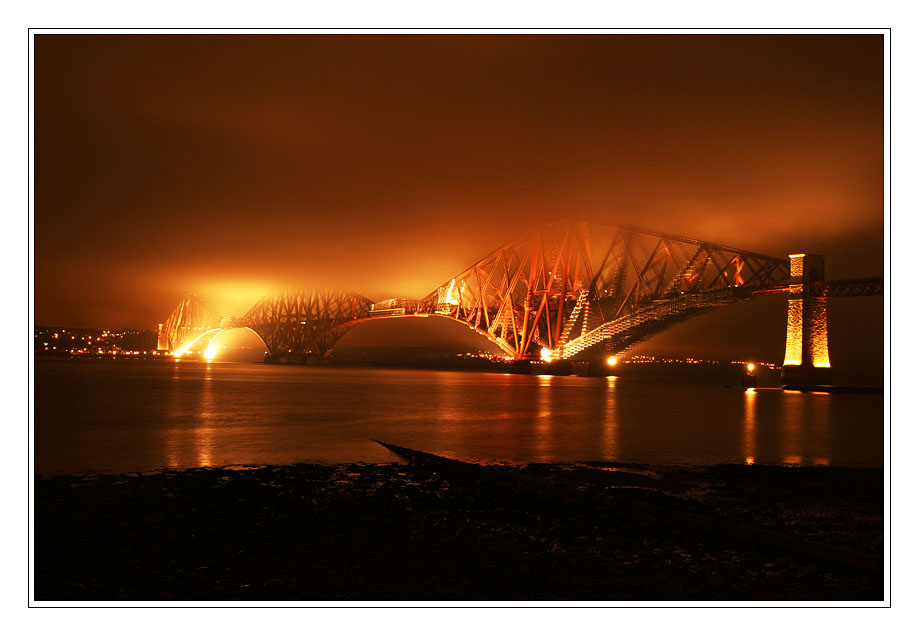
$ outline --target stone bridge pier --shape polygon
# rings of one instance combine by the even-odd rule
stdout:
[[[824,280],[825,256],[809,254],[791,254],[790,258],[790,278],[787,317],[787,329],[782,381],[784,386],[828,385],[832,382],[827,333],[827,302],[825,298],[815,296],[815,282]]]

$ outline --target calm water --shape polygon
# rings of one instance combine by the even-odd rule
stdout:
[[[38,359],[35,366],[35,463],[38,474],[96,471],[123,471],[215,465],[308,462],[389,462],[396,459],[371,438],[466,460],[524,462],[611,460],[648,463],[771,463],[881,466],[883,462],[883,397],[845,394],[806,394],[768,390],[749,392],[716,385],[658,383],[617,378],[526,376],[476,373],[298,367],[255,364]]]

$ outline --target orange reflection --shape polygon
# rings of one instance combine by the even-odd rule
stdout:
[[[752,388],[748,388],[744,394],[744,421],[742,435],[742,446],[746,464],[754,464],[756,452],[755,446],[756,422],[756,402],[757,392]]]
[[[178,365],[173,368],[172,381],[168,396],[170,420],[175,424],[167,429],[165,438],[166,456],[166,466],[171,469],[177,469],[183,466],[178,451],[184,447],[182,436],[181,425],[183,424],[181,416],[183,405],[181,399],[179,387],[182,381],[181,370]]]
[[[551,461],[552,442],[551,437],[553,421],[553,412],[551,398],[552,386],[556,377],[551,375],[538,375],[537,414],[534,445],[534,449],[537,453],[538,461],[545,462]]]
[[[178,458],[176,454],[176,443],[173,439],[173,434],[175,433],[175,429],[170,428],[167,433],[168,438],[167,441],[167,460],[166,464],[168,468],[175,469],[179,467]]]
[[[214,411],[215,404],[210,363],[205,374],[201,395],[200,410],[198,416],[198,426],[194,429],[195,445],[198,466],[212,466],[212,459],[214,444]]]
[[[616,393],[615,391],[617,376],[606,376],[607,385],[605,409],[605,415],[603,425],[603,447],[606,460],[616,460],[617,456],[617,432]]]
[[[783,464],[801,464],[804,452],[803,443],[804,419],[806,415],[802,412],[808,408],[808,401],[811,397],[803,393],[784,393],[783,408],[782,448]]]
[[[812,465],[829,466],[832,458],[830,443],[830,404],[826,393],[783,392],[783,463],[793,465]]]

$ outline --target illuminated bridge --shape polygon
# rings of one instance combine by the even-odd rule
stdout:
[[[437,316],[466,325],[499,347],[510,360],[597,360],[626,350],[660,332],[700,314],[764,294],[786,293],[789,299],[785,368],[807,381],[823,381],[830,366],[827,349],[826,306],[827,297],[883,294],[882,279],[824,281],[824,260],[820,255],[794,255],[778,258],[687,237],[626,226],[572,220],[540,225],[448,279],[421,300],[392,299],[375,303],[359,295],[311,287],[275,289],[239,319],[225,319],[225,326],[247,327],[260,336],[272,358],[325,357],[344,332],[362,322],[397,316]],[[213,337],[220,331],[221,316],[197,296],[187,295],[161,327],[161,348],[180,354],[196,351],[206,353]]]

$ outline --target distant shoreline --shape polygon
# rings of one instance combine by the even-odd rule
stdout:
[[[725,362],[715,363],[626,362],[618,365],[609,376],[626,379],[673,381],[703,381],[730,387],[742,387],[742,379],[745,374],[742,364]],[[239,363],[235,361],[213,361],[218,364],[262,364],[276,366],[311,367],[345,369],[382,369],[445,371],[463,371],[506,374],[510,369],[509,363],[488,361],[484,359],[452,357],[448,359],[442,358],[423,360],[386,362],[378,360],[361,361],[353,360],[337,360],[307,363],[297,362],[267,362]],[[82,354],[35,352],[36,360],[43,359],[59,360],[68,359],[93,360],[151,361],[175,364],[175,359],[166,355]],[[785,390],[808,392],[882,394],[885,388],[877,385],[786,385]],[[782,389],[779,369],[764,368],[757,373],[758,389]],[[530,375],[553,374],[542,361],[533,361]],[[587,376],[586,371],[576,362],[573,373],[562,375]]]

